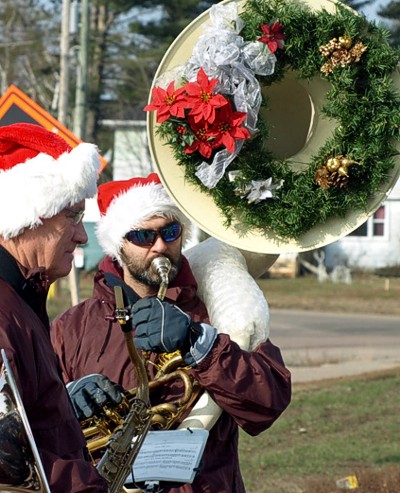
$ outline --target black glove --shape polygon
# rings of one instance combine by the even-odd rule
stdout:
[[[141,299],[134,304],[131,311],[133,325],[136,329],[135,342],[136,347],[145,351],[164,352],[172,352],[181,348],[187,343],[189,339],[192,322],[191,318],[177,307],[156,297],[148,297]]]
[[[216,329],[206,324],[194,323],[190,317],[177,307],[156,297],[149,297],[141,299],[133,305],[131,312],[132,318],[132,323],[136,330],[134,342],[137,348],[145,351],[164,352],[172,352],[176,350],[181,350],[183,358],[187,364],[194,366],[200,362],[208,353],[214,343],[216,336]]]
[[[116,405],[122,402],[122,387],[114,383],[104,376],[99,374],[92,374],[71,382],[67,384],[67,388],[74,410],[76,416],[79,421],[89,418],[96,414],[104,405],[109,404]]]

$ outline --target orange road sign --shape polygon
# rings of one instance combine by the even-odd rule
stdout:
[[[67,128],[14,85],[10,85],[6,91],[0,99],[0,126],[8,125],[19,122],[37,124],[63,137],[70,145],[74,147],[83,141],[77,137]],[[102,156],[100,156],[101,166],[100,173],[108,163]]]

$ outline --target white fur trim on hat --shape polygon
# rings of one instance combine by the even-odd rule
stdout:
[[[67,206],[94,196],[97,190],[98,171],[100,164],[97,147],[93,144],[81,143],[70,151],[62,154],[56,159],[45,153],[41,153],[30,159],[7,170],[0,171],[0,235],[6,240],[19,235],[24,228],[33,228],[43,223],[40,218],[50,218],[58,213]]]
[[[191,224],[189,220],[173,202],[161,184],[150,183],[144,185],[131,187],[128,191],[122,193],[113,199],[105,214],[100,219],[96,227],[95,232],[100,245],[105,253],[116,259],[120,262],[120,252],[126,233],[133,229],[141,227],[143,222],[148,220],[153,217],[169,217],[173,220],[177,220],[183,227],[183,232],[182,236],[184,245],[190,239],[191,233]]]

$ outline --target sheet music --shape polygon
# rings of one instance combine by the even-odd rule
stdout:
[[[187,430],[149,431],[135,461],[133,467],[135,482],[160,481],[167,481],[187,483],[192,483],[197,472],[208,436],[209,432],[206,430]],[[126,482],[132,482],[131,476]]]

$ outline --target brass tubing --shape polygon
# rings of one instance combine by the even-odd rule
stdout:
[[[152,391],[166,384],[175,380],[181,380],[183,384],[183,392],[181,396],[174,400],[166,403],[162,403],[154,406],[148,410],[148,414],[153,414],[151,421],[153,426],[160,429],[169,429],[171,425],[177,421],[186,411],[185,407],[196,399],[200,390],[198,385],[194,389],[192,378],[181,368],[170,373],[164,374],[157,379],[149,382],[149,389]],[[87,424],[82,423],[83,431],[85,437],[87,441],[88,449],[92,453],[106,446],[111,436],[124,421],[125,417],[123,414],[117,419],[118,413],[116,410],[113,414],[113,420],[111,420],[107,409],[103,409],[102,416],[97,416],[95,422],[88,420]],[[123,406],[122,411],[127,409],[132,405],[137,397],[138,388],[134,388],[124,393],[124,399],[128,406]]]
[[[140,358],[133,341],[132,331],[128,332],[124,332],[125,339],[130,358],[133,363],[138,375],[138,383],[137,398],[143,400],[148,407],[150,405],[149,392],[149,385],[147,373],[142,359]]]

